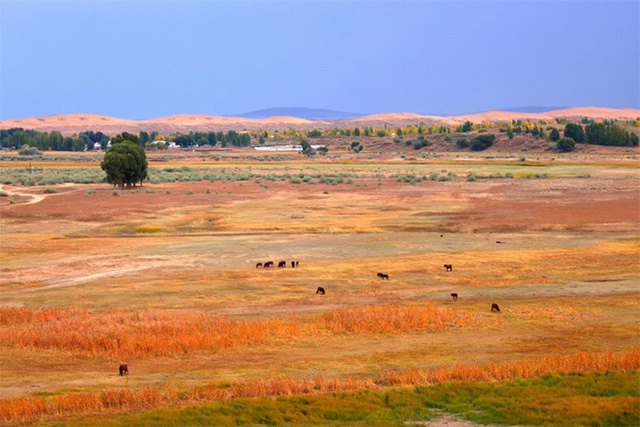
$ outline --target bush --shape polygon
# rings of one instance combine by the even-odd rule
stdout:
[[[56,189],[52,187],[49,187],[44,190],[45,195],[46,194],[50,194],[57,193],[57,191]]]
[[[458,139],[456,142],[456,144],[457,148],[461,149],[469,147],[470,144],[469,143],[466,139]]]
[[[576,143],[573,139],[568,137],[564,137],[557,142],[557,148],[559,151],[566,152],[570,152],[575,150],[575,143]]]
[[[24,144],[18,152],[19,155],[28,156],[33,156],[40,155],[43,153],[37,149],[37,148]]]
[[[495,135],[491,134],[486,135],[480,135],[474,138],[471,142],[470,148],[474,151],[481,151],[486,149],[492,146],[495,139]]]

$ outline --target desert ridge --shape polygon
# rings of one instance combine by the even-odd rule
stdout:
[[[66,135],[90,130],[113,134],[123,132],[154,131],[164,133],[199,131],[260,130],[328,128],[367,127],[394,126],[423,123],[428,124],[456,125],[469,121],[474,123],[489,122],[502,122],[514,120],[544,120],[548,121],[558,118],[565,118],[571,120],[578,120],[585,117],[596,121],[607,120],[634,120],[640,116],[640,109],[625,108],[590,107],[575,107],[538,113],[525,113],[496,110],[478,113],[454,116],[421,115],[414,113],[378,113],[347,120],[310,120],[289,116],[274,116],[266,118],[256,119],[234,116],[224,116],[197,114],[179,114],[143,120],[133,120],[98,114],[61,114],[4,120],[0,120],[0,129],[19,128],[48,132],[56,130]]]

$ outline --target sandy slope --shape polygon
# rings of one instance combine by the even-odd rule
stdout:
[[[270,129],[268,130],[295,128],[360,127],[367,126],[402,125],[410,123],[417,123],[454,125],[467,121],[478,122],[487,121],[491,122],[508,121],[515,119],[550,120],[560,117],[572,119],[587,117],[598,120],[610,119],[631,120],[640,116],[640,109],[615,109],[603,107],[575,107],[540,113],[522,113],[503,111],[493,111],[457,116],[444,116],[422,115],[411,113],[384,113],[369,115],[349,120],[335,121],[314,121],[288,116],[275,116],[263,119],[192,114],[181,114],[137,121],[96,114],[65,114],[7,120],[0,121],[0,129],[19,127],[44,131],[57,130],[67,135],[86,130],[101,131],[107,133],[150,131],[155,131],[163,133],[220,130],[235,130]]]

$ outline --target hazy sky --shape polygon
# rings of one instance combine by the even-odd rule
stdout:
[[[269,107],[303,106],[364,113],[409,111],[426,114],[456,114],[520,106],[579,106],[640,107],[640,1],[433,2],[325,2],[84,1],[0,1],[0,119],[60,113],[99,113],[137,120],[178,113],[193,113],[231,115]]]

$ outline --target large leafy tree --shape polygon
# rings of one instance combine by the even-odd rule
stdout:
[[[138,183],[142,184],[142,181],[148,177],[147,169],[148,165],[144,149],[136,143],[129,140],[124,140],[115,144],[107,151],[101,164],[101,168],[105,171],[107,175],[106,180],[115,186],[124,187],[134,186]]]

